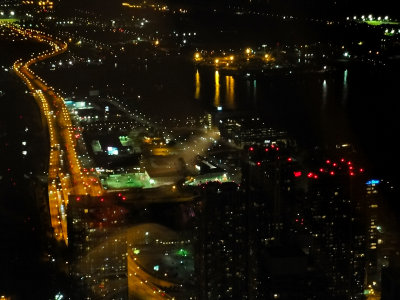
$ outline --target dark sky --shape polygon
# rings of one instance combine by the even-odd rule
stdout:
[[[268,8],[271,12],[288,13],[303,15],[336,15],[359,14],[388,14],[393,17],[398,17],[400,14],[395,12],[399,11],[395,9],[396,1],[390,0],[371,1],[355,0],[250,0],[222,0],[149,0],[146,2],[157,2],[166,3],[169,5],[173,5],[177,4],[189,6],[195,4],[204,8],[208,6],[234,6],[239,5],[243,6],[248,5]],[[113,7],[120,7],[122,2],[141,2],[141,0],[61,0],[62,3],[71,7],[83,7],[104,10]]]
[[[262,6],[267,7],[275,11],[288,11],[288,12],[305,14],[309,13],[316,14],[336,13],[340,14],[345,13],[374,13],[389,14],[395,12],[396,1],[390,0],[373,1],[357,0],[250,0],[172,0],[166,0],[164,1],[171,4],[176,3],[186,4],[199,3],[204,6],[207,5],[217,5],[218,3],[224,5],[243,5]]]

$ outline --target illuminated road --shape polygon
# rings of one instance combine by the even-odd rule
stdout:
[[[128,284],[129,294],[135,299],[176,299],[164,291],[164,289],[177,288],[179,284],[171,282],[160,277],[156,277],[150,274],[143,265],[149,267],[148,263],[145,263],[145,259],[140,252],[135,253],[133,250],[147,245],[156,252],[164,254],[163,248],[158,248],[162,244],[155,243],[155,240],[161,239],[170,240],[177,240],[177,236],[176,233],[158,224],[150,223],[147,223],[131,227],[127,232],[129,249],[127,254]]]
[[[128,276],[129,274],[128,283],[129,293],[132,294],[141,299],[174,299],[162,290],[159,288],[170,288],[176,286],[173,283],[157,278],[151,275],[145,271],[137,264],[136,259],[131,250],[129,250],[128,263]]]
[[[41,78],[28,68],[33,64],[60,54],[66,51],[67,44],[51,36],[39,31],[27,29],[23,29],[9,25],[9,28],[26,37],[48,44],[52,49],[43,52],[26,61],[19,59],[14,63],[13,68],[18,75],[25,83],[34,97],[40,108],[43,121],[47,124],[49,132],[50,146],[49,168],[48,175],[48,190],[50,215],[55,238],[68,244],[66,209],[68,202],[68,198],[69,194],[99,196],[103,194],[103,189],[96,175],[88,173],[82,174],[81,165],[75,149],[76,143],[74,132],[70,116],[62,97],[58,94]]]
[[[50,86],[30,69],[31,65],[65,52],[67,48],[67,44],[41,32],[16,27],[9,25],[10,29],[30,38],[47,44],[52,48],[25,61],[20,59],[13,64],[13,69],[24,82],[34,97],[41,110],[42,122],[47,124],[49,134],[50,148],[48,178],[48,192],[50,216],[55,238],[68,246],[67,219],[66,213],[69,195],[80,195],[101,196],[104,191],[97,176],[81,166],[76,150],[77,137],[68,111],[62,97]],[[146,299],[174,299],[160,289],[174,287],[175,283],[153,277],[141,268],[133,255],[129,250],[128,259],[129,288],[136,295]]]

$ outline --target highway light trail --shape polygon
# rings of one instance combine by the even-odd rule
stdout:
[[[81,195],[101,196],[103,192],[100,182],[97,178],[93,180],[94,175],[88,174],[83,174],[81,170],[81,165],[76,152],[76,141],[74,138],[73,128],[70,116],[63,99],[59,94],[40,77],[33,72],[29,67],[38,62],[47,59],[65,52],[67,48],[67,44],[58,39],[39,31],[21,28],[9,25],[10,29],[24,36],[43,43],[47,43],[52,49],[33,56],[28,60],[24,61],[21,58],[14,63],[13,68],[16,73],[25,83],[34,97],[41,110],[42,121],[47,124],[49,133],[50,147],[49,167],[48,176],[48,187],[49,209],[54,236],[57,240],[65,242],[68,246],[67,221],[66,209],[68,204],[68,198],[70,194]]]

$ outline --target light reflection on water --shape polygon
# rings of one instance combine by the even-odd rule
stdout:
[[[342,105],[345,105],[347,101],[348,95],[348,84],[347,79],[348,75],[348,71],[347,68],[344,72],[343,79],[343,86],[342,101]]]
[[[270,126],[283,129],[291,133],[295,138],[308,144],[318,143],[321,139],[325,140],[328,134],[332,139],[343,139],[344,134],[357,137],[366,143],[370,139],[371,131],[364,128],[394,128],[393,119],[386,116],[394,116],[398,110],[392,95],[399,91],[396,82],[398,71],[386,71],[379,75],[375,72],[366,72],[364,68],[356,66],[342,69],[330,74],[302,74],[287,76],[276,74],[255,77],[244,74],[231,74],[221,69],[217,70],[210,68],[187,65],[171,76],[171,72],[158,67],[154,72],[149,68],[149,75],[136,78],[133,90],[134,96],[141,95],[140,101],[136,100],[131,103],[134,108],[156,117],[168,115],[183,119],[189,116],[201,117],[205,113],[216,113],[219,106],[226,112],[233,111],[251,114],[256,113],[268,121]],[[163,84],[163,89],[154,89],[152,80]],[[163,105],[166,101],[170,104],[162,110],[153,108]],[[377,97],[384,100],[376,103]],[[372,134],[379,134],[377,129]],[[378,107],[371,111],[370,107]],[[375,126],[370,126],[372,120]]]
[[[332,124],[342,123],[347,105],[336,107],[336,101],[330,101],[338,97],[339,105],[343,95],[335,90],[335,78],[312,74],[303,76],[276,76],[254,77],[247,74],[226,74],[224,70],[194,69],[192,75],[195,98],[207,109],[213,111],[217,108],[223,111],[231,111],[249,113],[254,112],[267,120],[272,126],[279,127],[290,132],[299,138],[311,141],[322,138],[325,140],[326,136],[337,137],[338,126]],[[347,84],[347,71],[344,79],[344,84]],[[340,86],[340,92],[347,87]],[[342,85],[343,76],[338,82]],[[323,137],[319,136],[323,131]],[[201,93],[199,92],[201,84]]]
[[[255,79],[253,82],[253,100],[256,101],[257,97],[257,82]]]
[[[235,102],[234,104],[235,98],[235,81],[233,77],[234,76],[225,76],[226,86],[226,106],[230,109],[234,109],[235,107]]]
[[[198,70],[196,70],[195,79],[195,94],[194,98],[197,99],[201,98],[200,97],[200,74]]]
[[[220,77],[219,72],[217,69],[215,72],[215,88],[214,105],[215,107],[219,107],[220,105]]]
[[[325,109],[325,108],[327,104],[328,89],[327,84],[327,80],[325,79],[323,80],[322,89],[322,103],[321,108],[322,110]]]

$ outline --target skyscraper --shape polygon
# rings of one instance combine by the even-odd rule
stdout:
[[[72,288],[72,294],[78,299],[82,299],[83,296],[90,297],[100,297],[103,299],[128,299],[127,260],[127,246],[126,233],[124,227],[124,217],[126,210],[118,205],[109,198],[104,197],[94,198],[82,196],[70,197],[70,201],[68,207],[68,227],[71,259],[70,274],[74,280],[74,285]]]

